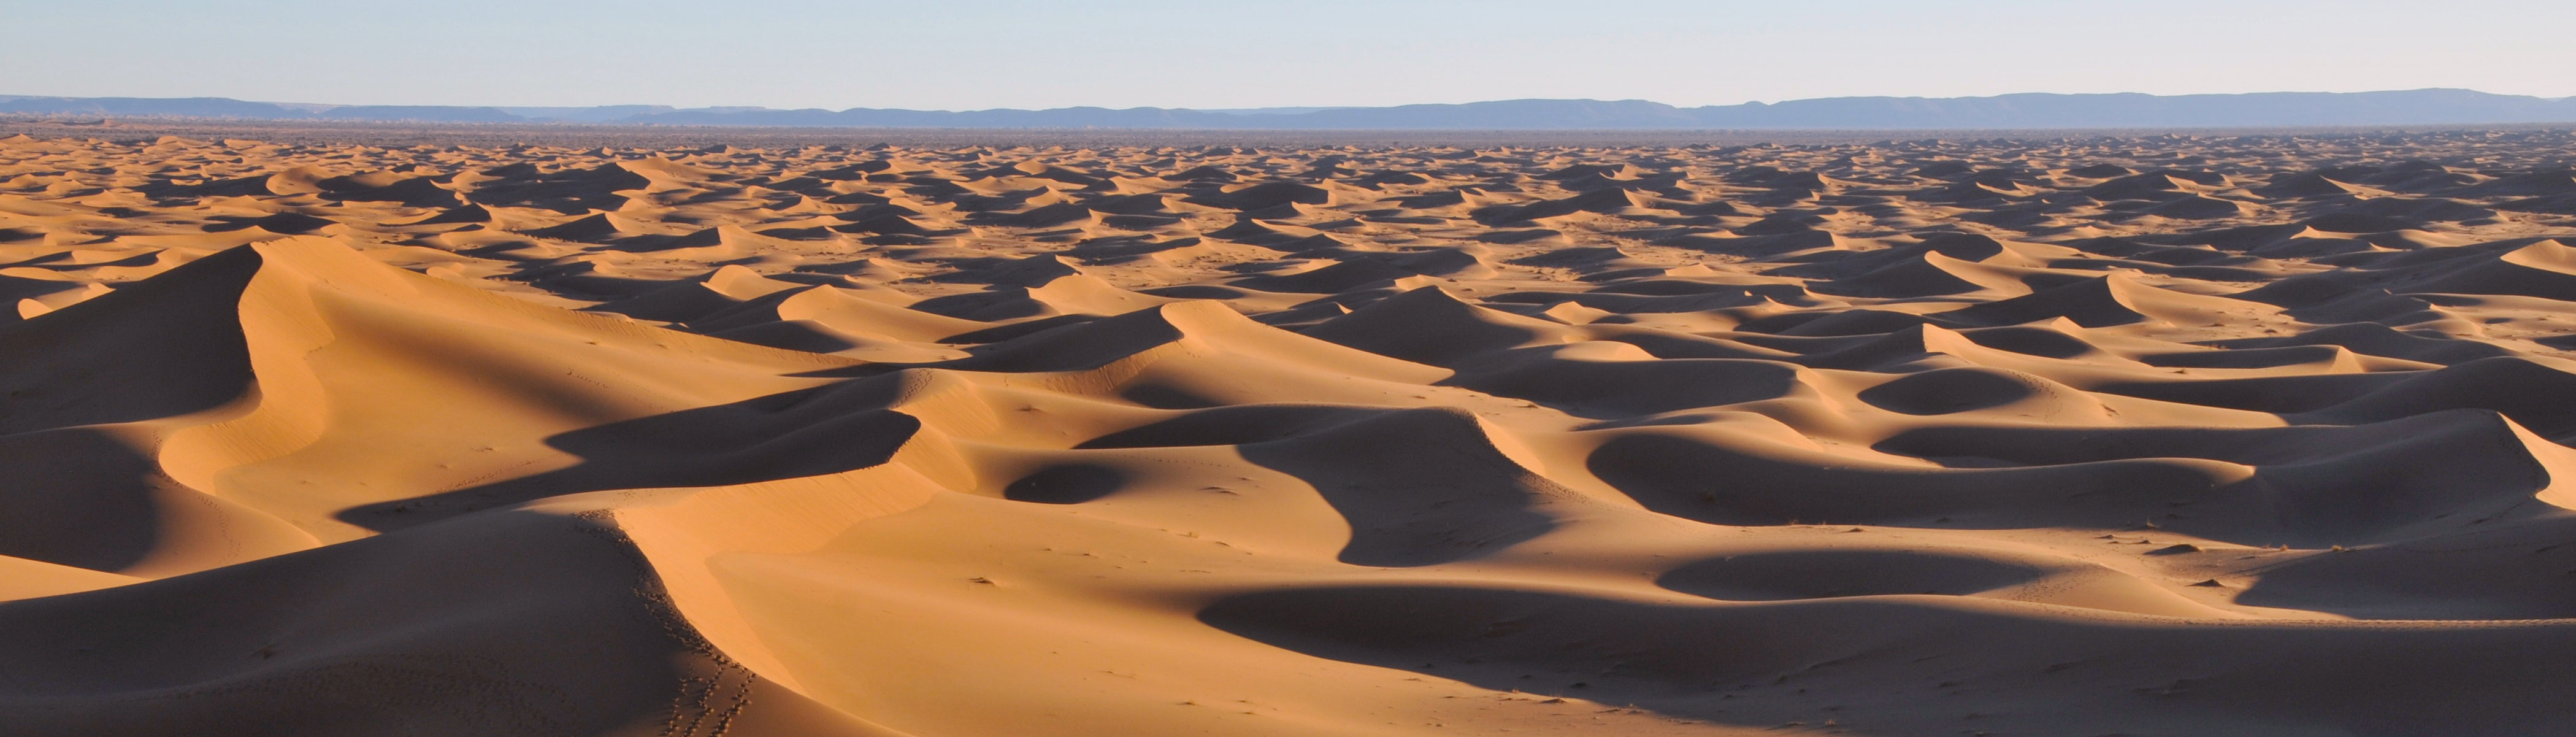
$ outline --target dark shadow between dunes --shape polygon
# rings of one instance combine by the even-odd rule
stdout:
[[[608,424],[552,436],[546,444],[584,460],[573,467],[474,487],[350,508],[335,515],[342,521],[380,531],[399,530],[480,510],[566,494],[612,489],[718,486],[824,475],[884,464],[922,426],[918,418],[883,407],[892,400],[901,377],[889,375]]]
[[[2020,614],[1996,602],[1963,606],[1925,597],[1865,597],[1754,604],[1679,605],[1605,599],[1559,593],[1437,586],[1376,586],[1271,590],[1228,596],[1200,610],[1198,620],[1234,634],[1308,655],[1461,681],[1480,688],[1633,706],[1677,717],[1748,726],[1834,720],[1863,733],[1932,734],[1956,731],[1962,714],[1987,714],[1981,730],[2087,734],[2144,727],[2191,734],[2240,734],[2247,723],[2274,720],[2332,724],[2359,736],[2548,733],[2576,708],[2532,709],[2531,704],[2576,698],[2576,626],[2558,622],[2491,628],[2436,628],[2300,623],[2178,629],[2162,618],[2075,620]],[[1808,691],[1834,695],[1821,705]],[[2030,710],[2034,698],[2052,707]]]

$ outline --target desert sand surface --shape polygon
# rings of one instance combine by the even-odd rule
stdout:
[[[2103,137],[1736,145],[702,145],[667,147],[39,137],[0,138],[0,625],[0,723],[10,735],[913,735],[2548,735],[2576,729],[2576,133],[2525,132]]]

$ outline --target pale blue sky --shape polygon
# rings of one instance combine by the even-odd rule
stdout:
[[[552,105],[645,104],[966,109],[1084,105],[1214,108],[1401,104],[1523,98],[1647,99],[1687,106],[1848,95],[1960,96],[2024,92],[2155,92],[2349,91],[2449,87],[2553,97],[2576,95],[2576,0],[1939,2],[1924,0],[1481,2],[1213,2],[799,1],[669,2],[201,0],[0,0],[0,93],[84,96],[222,96],[266,101],[392,104]]]

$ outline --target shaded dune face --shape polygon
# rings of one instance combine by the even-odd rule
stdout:
[[[1857,393],[1856,398],[1877,408],[1910,415],[1941,415],[2008,405],[2031,397],[2039,391],[2013,375],[1997,371],[1960,368],[1934,370],[1905,376]]]
[[[665,148],[0,139],[0,380],[0,724],[26,735],[1134,735],[1737,734],[1824,729],[1876,734],[2524,735],[2576,724],[2576,491],[2576,211],[2565,132],[2218,138],[2177,137],[1747,146],[817,146]]]
[[[1760,601],[1882,595],[1923,594],[1966,595],[2028,582],[2039,578],[2045,569],[1973,557],[1885,553],[1865,551],[1819,551],[1746,555],[1701,561],[1664,573],[1656,582],[1665,588],[1715,599]]]

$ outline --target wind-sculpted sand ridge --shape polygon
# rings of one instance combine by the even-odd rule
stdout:
[[[2576,718],[2576,312],[2576,136],[2534,132],[2330,137],[2161,138],[1648,148],[807,148],[650,150],[0,139],[0,293],[16,305],[0,346],[0,718],[17,734],[539,735],[1580,734],[2524,735],[2552,733]]]

